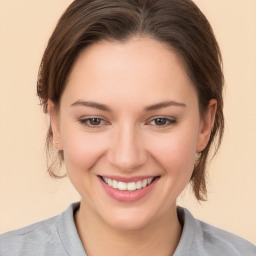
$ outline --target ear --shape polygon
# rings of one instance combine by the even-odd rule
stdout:
[[[217,108],[217,100],[215,99],[211,99],[209,102],[209,104],[205,114],[204,115],[201,119],[198,138],[196,151],[199,152],[203,151],[207,145],[209,141],[211,133],[212,128],[214,124],[215,116]]]
[[[58,150],[62,150],[62,146],[60,133],[59,122],[59,115],[58,110],[57,110],[55,105],[52,101],[48,99],[48,106],[47,110],[50,118],[50,124],[52,131],[52,142],[56,149]]]

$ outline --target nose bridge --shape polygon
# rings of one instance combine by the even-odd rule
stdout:
[[[108,153],[109,161],[119,169],[125,171],[132,171],[142,166],[145,162],[147,158],[147,154],[142,142],[139,130],[134,125],[122,124],[115,130],[114,135],[113,142],[110,147]]]

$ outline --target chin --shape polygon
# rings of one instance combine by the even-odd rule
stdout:
[[[119,215],[115,217],[117,218],[111,218],[110,220],[106,220],[107,223],[108,221],[108,225],[117,230],[127,231],[131,231],[142,230],[146,227],[147,227],[150,222],[150,218],[147,218],[150,216],[146,216],[140,215],[139,217],[136,213],[135,215],[131,214],[129,215],[125,214],[126,215]]]
[[[148,227],[156,221],[158,215],[159,211],[154,211],[152,208],[152,211],[144,209],[139,209],[135,207],[132,208],[128,207],[126,208],[118,209],[107,212],[106,211],[104,215],[101,215],[101,218],[108,226],[117,230],[126,231],[131,231],[142,230]]]

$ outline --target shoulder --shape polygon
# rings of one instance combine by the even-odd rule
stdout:
[[[186,255],[192,255],[217,256],[221,255],[224,256],[245,256],[256,256],[256,246],[244,239],[232,233],[223,230],[208,224],[202,221],[195,219],[190,212],[186,209],[182,208],[184,215],[184,226],[182,235],[181,240],[181,244],[183,238],[183,244],[190,248],[187,250],[191,253]],[[182,255],[181,253],[176,255]]]
[[[22,255],[31,256],[44,256],[53,255],[57,256],[76,255],[86,256],[81,242],[75,226],[74,217],[75,212],[79,209],[80,204],[78,202],[72,204],[63,212],[59,215],[23,228],[5,233],[0,236],[0,256],[18,256]]]
[[[256,246],[251,243],[248,241],[234,234],[218,228],[201,221],[197,220],[196,222],[197,224],[197,228],[201,234],[201,237],[204,239],[205,245],[206,250],[211,250],[214,246],[215,254],[218,255],[229,255],[240,256],[244,255],[251,256],[255,256],[256,254]]]
[[[31,225],[26,227],[5,233],[0,235],[0,256],[6,256],[10,255],[14,256],[19,255],[35,255],[34,253],[37,252],[36,255],[42,255],[39,252],[46,251],[49,247],[49,255],[51,254],[50,251],[54,246],[58,246],[61,242],[58,236],[57,230],[56,223],[58,219],[58,216],[51,218]]]

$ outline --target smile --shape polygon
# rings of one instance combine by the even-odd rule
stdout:
[[[111,187],[118,190],[123,191],[132,191],[139,190],[146,187],[151,184],[154,180],[154,178],[147,178],[140,180],[139,180],[135,182],[127,182],[119,181],[112,179],[104,177],[101,177],[106,184]]]
[[[123,177],[114,177],[116,176],[109,177],[99,176],[101,175],[98,176],[100,183],[101,183],[103,188],[108,195],[115,200],[122,202],[131,203],[141,199],[148,195],[152,191],[156,184],[159,180],[161,176],[135,177],[131,177],[127,178]]]

